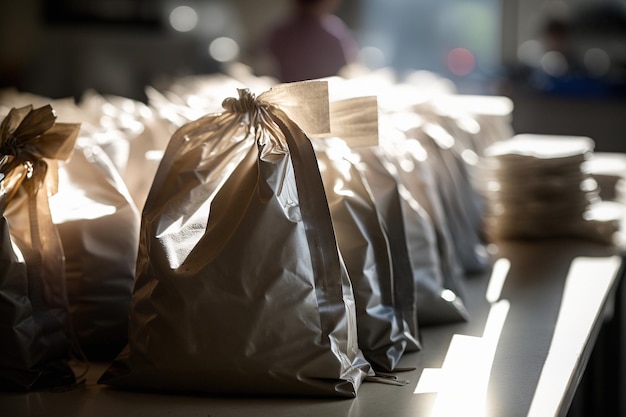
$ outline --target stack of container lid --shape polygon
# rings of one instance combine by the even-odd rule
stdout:
[[[579,237],[611,242],[614,234],[619,229],[619,214],[600,201],[598,184],[586,170],[586,163],[593,154],[594,142],[589,137],[523,134],[514,136],[512,139],[495,143],[486,150],[485,154],[483,191],[488,202],[488,212],[485,224],[486,233],[491,240],[524,238]]]

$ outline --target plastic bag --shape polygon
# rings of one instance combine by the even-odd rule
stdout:
[[[11,110],[0,125],[0,149],[2,156],[0,160],[0,239],[0,341],[0,389],[29,390],[75,383],[75,376],[67,362],[70,356],[71,343],[65,282],[63,250],[55,227],[51,219],[48,203],[48,194],[54,192],[56,165],[45,158],[66,160],[71,154],[80,125],[55,123],[56,117],[50,105],[33,110],[31,106]]]
[[[323,180],[340,251],[346,265],[354,291],[359,345],[365,357],[377,371],[393,371],[405,351],[415,351],[420,349],[420,342],[407,330],[403,314],[396,301],[402,294],[396,294],[399,289],[393,275],[390,248],[372,193],[362,171],[359,158],[348,145],[356,147],[378,142],[378,110],[376,97],[359,97],[352,99],[331,102],[331,137],[317,138],[312,139]]]
[[[325,82],[305,82],[276,87],[254,99],[249,91],[241,90],[239,99],[225,99],[223,113],[210,115],[184,126],[173,135],[158,170],[143,212],[136,281],[131,305],[129,347],[99,381],[126,388],[212,392],[355,396],[370,367],[358,348],[352,289],[337,247],[325,194],[311,143],[303,130],[318,134],[306,120],[328,118],[328,96]]]
[[[156,111],[148,105],[128,98],[110,95],[102,96],[92,91],[87,91],[81,99],[80,106],[84,118],[92,122],[88,133],[92,140],[103,149],[119,172],[137,208],[141,211],[159,163],[159,158],[164,150],[171,135],[168,123],[157,115]]]
[[[470,172],[470,168],[464,158],[464,151],[467,150],[460,141],[443,127],[434,121],[428,121],[417,131],[413,132],[417,139],[426,150],[428,154],[428,160],[435,174],[435,178],[447,224],[453,239],[454,244],[463,269],[467,273],[476,273],[486,271],[491,264],[491,259],[486,248],[486,240],[483,235],[484,207],[484,202],[476,187],[476,182]]]
[[[388,131],[381,139],[381,144],[376,147],[362,148],[357,150],[364,164],[366,176],[382,216],[390,244],[395,278],[399,285],[403,285],[402,297],[398,300],[405,310],[405,317],[410,320],[409,325],[415,335],[420,325],[428,325],[465,320],[469,317],[462,301],[461,270],[455,255],[450,236],[443,225],[430,215],[435,212],[437,201],[437,195],[432,194],[433,188],[429,186],[428,166],[420,162],[409,148],[417,143],[402,138],[396,138]]]
[[[72,323],[76,337],[88,359],[112,360],[127,343],[129,306],[134,279],[139,237],[139,214],[121,177],[103,150],[87,137],[80,137],[71,161],[59,165],[59,192],[50,198],[53,221],[57,226],[64,250],[68,297]]]

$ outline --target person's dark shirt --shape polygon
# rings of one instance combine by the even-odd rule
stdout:
[[[334,15],[314,16],[299,14],[275,28],[269,37],[268,50],[274,61],[277,72],[276,76],[282,82],[289,82],[320,78],[336,75],[345,65],[356,61],[358,52],[356,43],[347,27],[340,18]]]

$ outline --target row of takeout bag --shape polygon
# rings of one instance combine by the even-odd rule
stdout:
[[[467,276],[491,266],[484,229],[486,206],[477,167],[492,143],[511,138],[511,102],[503,97],[457,96],[446,80],[422,71],[401,84],[383,72],[279,85],[237,70],[226,74],[180,78],[164,89],[147,89],[147,103],[89,92],[79,100],[52,100],[17,91],[1,92],[2,132],[2,256],[0,278],[0,384],[6,389],[28,390],[76,382],[68,358],[114,361],[99,382],[125,388],[147,390],[354,396],[365,379],[402,383],[388,373],[398,371],[401,356],[422,349],[419,327],[468,320],[463,301],[463,283]]]

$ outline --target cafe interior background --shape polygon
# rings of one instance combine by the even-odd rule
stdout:
[[[626,1],[462,0],[344,0],[337,11],[354,35],[360,47],[359,61],[371,71],[390,70],[400,79],[418,71],[428,71],[450,80],[459,94],[500,95],[510,97],[513,103],[512,126],[515,133],[532,133],[587,136],[595,140],[595,150],[602,152],[626,152],[626,34]],[[288,13],[290,0],[21,0],[3,3],[0,15],[0,88],[10,88],[51,98],[80,97],[88,90],[146,101],[146,86],[161,87],[182,76],[219,73],[236,62],[255,67],[254,48],[269,28]],[[563,18],[569,23],[568,56],[551,47],[549,35],[557,35]]]
[[[436,2],[408,0],[347,0],[340,3],[337,14],[346,22],[360,46],[360,61],[370,69],[390,68],[400,77],[416,70],[431,71],[452,80],[460,94],[492,94],[509,96],[514,100],[513,127],[517,133],[572,134],[589,136],[595,140],[597,151],[626,151],[626,119],[620,116],[624,109],[626,58],[626,1],[558,0],[441,0]],[[81,95],[86,89],[145,101],[145,85],[159,86],[178,76],[218,72],[232,61],[254,66],[253,51],[265,32],[289,11],[289,0],[23,0],[5,3],[0,18],[0,85],[55,98]],[[548,45],[547,22],[568,18],[572,29],[568,39],[571,56],[567,57]]]

